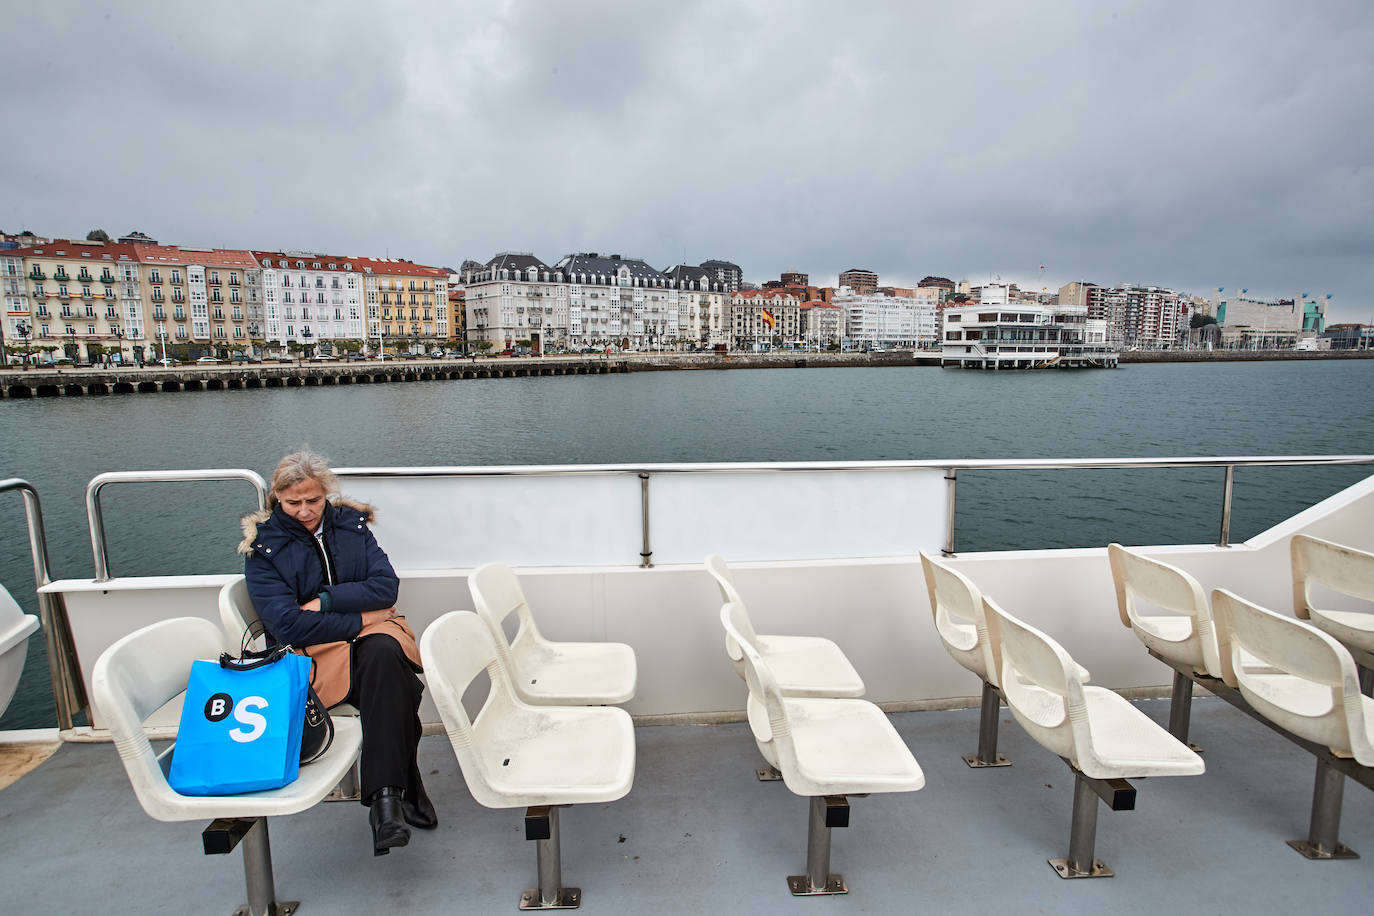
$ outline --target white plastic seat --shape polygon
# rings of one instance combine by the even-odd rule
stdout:
[[[847,892],[841,876],[829,873],[830,826],[847,826],[847,802],[834,796],[868,793],[907,792],[921,789],[925,783],[923,771],[887,717],[876,705],[861,699],[787,696],[783,693],[766,658],[749,642],[742,627],[749,625],[743,606],[729,601],[721,608],[721,622],[728,636],[741,648],[749,692],[749,724],[761,752],[781,770],[783,781],[791,792],[812,798],[806,875],[789,876],[788,883],[795,895]],[[834,817],[832,811],[841,805],[846,811],[843,818]]]
[[[1296,535],[1290,543],[1295,615],[1334,637],[1351,651],[1357,662],[1366,668],[1374,667],[1374,554],[1305,535]],[[1313,602],[1312,585],[1318,585],[1365,602],[1366,606],[1356,609],[1319,608]],[[1369,675],[1365,674],[1364,685],[1367,693]]]
[[[719,587],[723,602],[737,605],[741,611],[738,633],[767,663],[783,695],[803,697],[860,697],[866,692],[862,679],[839,647],[831,640],[821,637],[757,634],[750,620],[745,604],[735,585],[729,568],[721,557],[713,554],[705,558],[705,566]],[[745,663],[736,637],[726,636],[726,652],[742,679],[745,675]]]
[[[604,642],[552,642],[540,634],[516,575],[509,567],[499,563],[488,563],[474,570],[469,580],[469,587],[477,612],[489,627],[499,655],[518,696],[527,703],[538,705],[604,705],[622,703],[634,698],[637,681],[637,663],[633,649],[627,644]],[[514,638],[507,642],[502,622],[513,612],[518,614],[518,627]]]
[[[635,745],[632,721],[623,709],[608,707],[535,706],[519,697],[488,624],[471,612],[455,611],[440,617],[423,632],[419,645],[428,683],[465,780],[476,802],[491,808],[527,807],[527,839],[538,839],[539,888],[522,894],[521,908],[557,905],[557,900],[575,906],[581,891],[560,886],[557,805],[610,802],[624,797],[631,789],[635,765]],[[464,692],[485,669],[490,679],[489,690],[475,719],[470,719],[462,703]],[[529,835],[529,818],[541,819],[544,835]]]
[[[1309,624],[1260,607],[1222,588],[1212,592],[1212,605],[1221,631],[1227,640],[1222,660],[1224,681],[1237,688],[1254,710],[1289,732],[1329,748],[1337,757],[1352,757],[1362,766],[1374,766],[1374,700],[1361,694],[1353,657],[1335,638]]]
[[[1191,666],[1195,672],[1217,678],[1221,676],[1218,644],[1209,604],[1202,588],[1195,578],[1177,567],[1147,557],[1113,542],[1107,549],[1117,595],[1119,615],[1123,624],[1132,629],[1147,647],[1170,661]],[[1168,613],[1150,614],[1141,612],[1142,603]]]
[[[12,699],[20,679],[26,658],[28,637],[39,627],[39,620],[35,615],[25,614],[7,590],[0,584],[0,715],[2,715]]]
[[[267,905],[275,906],[266,817],[300,812],[320,802],[349,770],[361,747],[361,731],[357,720],[336,718],[334,743],[317,761],[301,767],[298,779],[282,788],[229,796],[190,797],[177,794],[166,781],[175,744],[158,756],[142,728],[147,717],[185,691],[192,660],[218,658],[224,637],[216,625],[201,618],[176,618],[158,622],[121,638],[107,649],[96,662],[92,677],[93,701],[108,726],[140,805],[151,817],[163,821],[182,821],[208,818],[256,821],[242,836],[250,912],[265,912]]]
[[[1200,757],[1120,696],[1108,689],[1084,685],[1080,667],[1055,640],[1002,610],[992,600],[984,599],[985,614],[995,620],[1002,637],[1002,691],[1014,716],[1032,738],[1067,761],[1076,771],[1074,814],[1069,857],[1050,862],[1063,877],[1086,877],[1111,873],[1092,857],[1092,847],[1095,834],[1096,794],[1112,800],[1117,789],[1104,781],[1156,776],[1201,774],[1206,769]]]

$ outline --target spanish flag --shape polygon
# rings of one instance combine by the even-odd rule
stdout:
[[[776,323],[773,313],[767,309],[763,309],[761,312],[762,321],[767,324],[770,330],[774,328]]]

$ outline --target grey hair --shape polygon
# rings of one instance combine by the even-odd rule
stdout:
[[[327,495],[338,494],[340,487],[339,479],[330,468],[326,458],[305,448],[286,456],[279,462],[273,473],[267,502],[269,508],[275,507],[279,500],[279,493],[308,479],[313,479],[320,483]]]

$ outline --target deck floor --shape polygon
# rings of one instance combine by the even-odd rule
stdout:
[[[1316,862],[1303,859],[1283,842],[1307,835],[1314,758],[1217,699],[1196,699],[1191,738],[1204,747],[1208,772],[1202,776],[1138,780],[1138,810],[1099,813],[1097,853],[1117,874],[1113,879],[1061,881],[1045,862],[1067,852],[1073,778],[1065,765],[1030,740],[1003,709],[1000,748],[1014,762],[1011,768],[969,770],[960,757],[976,748],[978,710],[902,713],[891,717],[926,772],[927,787],[913,794],[852,799],[850,828],[835,831],[831,866],[849,882],[850,894],[824,902],[791,898],[784,877],[805,869],[807,804],[779,783],[759,783],[752,773],[761,760],[746,725],[641,727],[634,789],[620,802],[566,809],[562,815],[564,881],[583,890],[585,912],[925,912],[1152,914],[1302,911],[1318,903],[1324,913],[1366,910],[1374,884],[1374,794],[1347,780],[1341,838],[1366,859]],[[204,823],[156,823],[139,809],[112,744],[71,744],[0,794],[0,856],[7,913],[230,913],[244,898],[241,857],[202,855],[199,835]],[[373,858],[364,808],[355,804],[327,804],[270,823],[279,898],[300,900],[305,914],[515,912],[519,891],[535,883],[535,844],[524,841],[521,811],[482,809],[468,794],[446,738],[428,736],[421,745],[421,763],[442,824],[386,857]],[[1138,704],[1157,722],[1168,718],[1166,700]]]

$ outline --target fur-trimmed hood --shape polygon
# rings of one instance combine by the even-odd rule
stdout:
[[[237,553],[246,557],[252,553],[254,543],[258,536],[258,527],[272,516],[274,508],[265,508],[248,513],[241,517],[241,529],[244,536],[237,548]],[[333,496],[328,500],[335,509],[351,509],[362,513],[367,523],[371,525],[376,513],[374,507],[364,502],[341,496]]]

